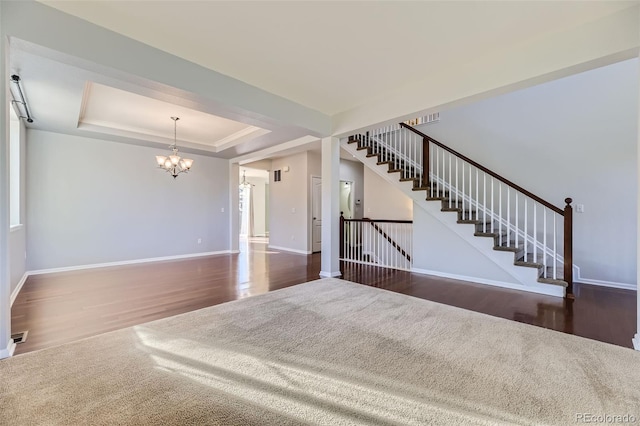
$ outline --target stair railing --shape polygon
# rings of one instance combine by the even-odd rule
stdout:
[[[340,246],[339,255],[341,261],[366,264],[402,270],[411,270],[412,248],[413,239],[412,228],[412,221],[402,220],[345,219],[341,214],[340,221]]]
[[[362,147],[370,148],[371,155],[379,155],[379,163],[388,163],[390,171],[402,172],[401,180],[414,182],[414,190],[426,190],[428,200],[442,199],[451,210],[461,210],[462,221],[478,223],[475,235],[495,236],[497,249],[516,252],[516,264],[540,267],[540,281],[565,281],[567,285],[567,296],[572,297],[573,272],[572,263],[572,215],[571,198],[566,198],[564,209],[556,206],[405,123],[387,126],[354,137]]]

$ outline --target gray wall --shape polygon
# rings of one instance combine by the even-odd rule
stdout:
[[[413,210],[414,223],[413,228],[413,268],[424,271],[431,271],[455,275],[459,277],[468,277],[513,284],[519,284],[515,279],[460,237],[422,208],[416,205]]]
[[[422,131],[558,206],[563,206],[564,197],[572,197],[575,203],[584,204],[585,213],[574,213],[574,262],[581,268],[581,277],[593,280],[636,285],[636,228],[637,172],[638,60],[634,59],[454,109],[441,111],[441,123],[422,126]]]
[[[28,269],[33,270],[227,250],[229,249],[229,215],[220,211],[229,204],[229,161],[189,154],[195,161],[192,171],[175,179],[156,167],[154,155],[164,154],[155,149],[36,130],[27,130],[27,220],[29,231],[27,237]]]
[[[267,204],[266,200],[267,192],[269,187],[268,172],[265,172],[267,176],[263,178],[254,176],[247,178],[247,181],[254,185],[252,189],[253,191],[253,211],[254,215],[253,232],[253,236],[265,236],[267,231],[267,222],[266,224],[267,214],[266,210]]]
[[[308,196],[310,184],[308,170],[307,151],[294,155],[273,159],[269,185],[270,197],[269,230],[269,246],[305,253],[309,252],[309,227],[308,215],[309,203]],[[281,171],[281,181],[274,183],[274,170],[282,170],[284,166],[289,166],[289,172]]]
[[[26,236],[27,232],[26,223],[26,141],[26,127],[21,119],[19,122],[20,146],[20,223],[22,226],[11,230],[9,236],[8,250],[9,256],[10,288],[12,294],[26,272]]]
[[[364,168],[364,192],[363,215],[368,218],[375,219],[413,220],[413,200],[405,194],[398,188],[389,183],[367,167]]]

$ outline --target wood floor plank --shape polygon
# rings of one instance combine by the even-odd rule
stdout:
[[[213,256],[166,262],[141,264],[30,276],[12,307],[12,332],[29,331],[27,341],[17,346],[16,355],[69,342],[110,331],[286,287],[319,278],[320,254],[302,255],[269,250],[261,243],[251,243],[239,254]],[[574,301],[471,283],[363,265],[344,263],[344,279],[412,296],[508,319],[565,332],[630,348],[636,324],[636,295],[632,291],[577,284],[575,288],[576,297]]]

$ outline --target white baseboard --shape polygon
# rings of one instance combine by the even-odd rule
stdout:
[[[636,350],[640,351],[640,333],[637,333],[632,340],[635,351]]]
[[[592,285],[615,288],[631,290],[636,291],[637,289],[636,284],[632,284],[626,283],[616,282],[601,280],[596,280],[582,277],[580,267],[574,264],[574,283],[582,283]]]
[[[230,250],[221,250],[223,251],[205,252],[181,255],[169,256],[132,260],[93,264],[55,268],[27,271],[26,275],[36,275],[49,273],[64,272],[89,269],[136,264],[157,262],[193,258],[222,254],[229,254],[233,252]]]
[[[599,280],[595,280],[579,277],[578,279],[574,278],[574,282],[600,286],[607,287],[615,288],[624,289],[635,291],[637,290],[637,286],[634,284],[630,284],[624,283],[614,282]]]
[[[16,287],[11,294],[10,299],[10,306],[14,305],[15,300],[27,279],[30,273],[26,272],[25,272],[21,279],[18,283]]]
[[[341,277],[342,275],[343,274],[339,271],[330,272],[320,271],[319,276],[323,278],[332,278]]]
[[[12,356],[15,350],[16,346],[15,342],[11,339],[10,339],[5,349],[0,350],[0,359],[7,358]]]
[[[564,287],[560,286],[548,285],[532,286],[486,279],[482,278],[465,276],[438,271],[426,270],[412,267],[411,272],[422,274],[431,275],[445,278],[449,278],[467,282],[485,284],[510,289],[525,291],[559,297],[564,297]]]
[[[312,253],[311,251],[307,251],[295,249],[285,247],[269,245],[268,246],[269,249],[273,249],[290,252],[294,253],[307,255]]]

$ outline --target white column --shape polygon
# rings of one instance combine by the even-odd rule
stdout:
[[[229,163],[229,196],[230,204],[228,208],[229,215],[230,243],[229,247],[232,253],[239,253],[239,182],[239,163]]]
[[[637,271],[636,285],[637,303],[637,323],[636,334],[632,340],[634,348],[640,351],[640,185],[638,185],[637,194],[637,233],[636,237],[637,245],[637,259],[636,263]],[[638,126],[637,149],[637,170],[640,170],[640,110],[638,113]],[[640,12],[637,19],[640,23]],[[640,90],[637,97],[640,101]],[[640,184],[640,173],[638,173],[638,178]],[[638,79],[640,82],[640,75],[638,75]],[[640,31],[638,36],[640,39]]]
[[[336,277],[341,276],[339,261],[339,178],[340,150],[339,139],[334,137],[322,138],[322,217],[321,266],[320,277]]]
[[[9,123],[7,95],[9,77],[7,57],[8,53],[8,44],[6,36],[0,31],[0,162],[0,358],[5,358],[12,355],[15,345],[11,339],[11,317],[9,259],[8,249],[9,229],[9,213],[10,209],[9,202]],[[0,15],[2,12],[2,5],[0,5]]]

